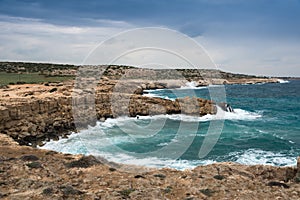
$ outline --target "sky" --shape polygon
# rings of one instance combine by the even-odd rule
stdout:
[[[102,42],[121,32],[137,28],[150,27],[159,27],[171,29],[188,36],[201,45],[220,69],[231,72],[273,76],[300,76],[300,0],[156,0],[88,0],[84,1],[78,0],[0,0],[0,61],[21,61],[82,64],[88,54]],[[159,63],[161,58],[152,62]]]

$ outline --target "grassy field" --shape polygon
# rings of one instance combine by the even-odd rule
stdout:
[[[61,82],[67,80],[73,79],[75,77],[69,76],[59,76],[47,77],[43,75],[41,75],[37,73],[23,73],[25,74],[12,73],[0,72],[0,85],[4,85],[22,83],[35,83],[54,82]]]

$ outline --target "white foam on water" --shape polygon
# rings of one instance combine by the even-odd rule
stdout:
[[[266,82],[262,82],[260,83],[256,83],[253,85],[264,85],[268,83]]]
[[[127,154],[118,152],[114,152],[100,151],[96,149],[92,149],[89,145],[89,152],[85,148],[85,144],[83,144],[79,136],[83,133],[74,134],[67,138],[63,138],[57,141],[51,141],[39,148],[53,150],[65,153],[78,154],[90,154],[103,157],[108,160],[118,163],[133,165],[137,165],[150,167],[161,168],[165,167],[174,168],[179,170],[192,169],[200,165],[205,165],[215,163],[216,161],[208,159],[204,160],[169,160],[171,159],[153,157],[137,158]],[[297,161],[295,157],[289,157],[282,153],[276,153],[269,151],[265,151],[257,149],[250,149],[243,152],[233,152],[228,155],[236,157],[234,161],[241,164],[252,165],[258,164],[280,166],[292,166],[296,165]],[[156,146],[163,146],[168,145],[168,143],[161,143]],[[108,145],[104,143],[101,143],[101,147],[102,146]],[[95,141],[91,137],[91,142]],[[99,144],[98,138],[96,143]]]
[[[74,154],[87,154],[90,150],[100,148],[106,148],[112,145],[120,144],[126,142],[134,142],[134,139],[131,137],[122,135],[112,136],[106,134],[103,130],[109,127],[113,127],[116,123],[106,123],[106,126],[103,126],[104,122],[97,122],[96,126],[92,127],[88,127],[88,129],[83,130],[78,133],[73,133],[66,138],[61,138],[57,141],[52,140],[46,143],[38,148],[44,149],[48,149],[60,152]]]
[[[166,142],[162,142],[164,143],[160,143],[155,146],[161,147],[166,146],[170,143]]]
[[[181,86],[180,89],[197,89],[198,88],[197,85],[199,85],[195,82],[194,81],[190,82],[186,82],[185,86]]]
[[[178,121],[193,122],[204,122],[214,120],[255,120],[262,117],[262,113],[258,111],[259,112],[252,112],[237,108],[234,109],[234,112],[226,112],[222,110],[222,109],[218,107],[218,113],[215,115],[208,114],[203,116],[194,116],[183,114],[165,114],[150,116],[139,116],[139,119],[138,119],[131,117],[121,117],[113,119],[108,119],[104,122],[102,122],[99,124],[105,127],[109,127],[109,128],[115,125],[120,125],[124,123],[129,120],[136,120],[134,121],[143,120],[150,120],[169,119]]]
[[[150,93],[145,93],[141,96],[152,97],[160,97],[160,96],[153,93],[152,93],[148,92]]]
[[[128,121],[134,121],[138,122],[141,120],[154,120],[169,119],[178,121],[197,122],[204,122],[212,120],[224,119],[231,120],[254,120],[262,116],[254,112],[250,112],[240,109],[235,109],[234,113],[225,112],[218,108],[219,115],[207,115],[200,117],[185,115],[182,114],[170,115],[140,116],[139,119],[130,117],[121,117],[114,119],[108,119],[103,122],[97,122],[96,126],[83,130],[78,133],[74,133],[67,138],[62,138],[57,141],[51,141],[39,148],[53,150],[65,153],[78,154],[89,154],[98,155],[110,161],[126,164],[132,164],[150,167],[157,167],[155,168],[168,167],[178,169],[178,170],[191,169],[197,166],[209,164],[216,162],[217,161],[206,159],[208,160],[171,160],[153,157],[137,158],[123,153],[110,151],[112,145],[130,142],[134,141],[131,137],[118,135],[112,136],[106,134],[104,130],[112,130],[116,127],[128,124]],[[256,155],[251,152],[246,153],[240,156],[237,161],[244,164],[259,164],[267,163],[267,159],[257,159]],[[168,143],[160,143],[155,146],[163,147],[168,145]],[[273,163],[278,164],[279,161],[276,161],[276,155],[273,159]],[[289,164],[294,163],[289,160],[282,162]],[[176,138],[172,138],[172,142],[176,142]],[[280,159],[279,160],[283,158],[280,154]]]
[[[297,162],[296,158],[292,157],[288,157],[285,155],[281,153],[276,153],[269,151],[265,151],[257,149],[249,149],[241,154],[237,152],[237,159],[238,160],[234,161],[242,164],[251,165],[259,164],[266,165],[286,166],[292,166],[296,165]]]
[[[143,94],[142,96],[151,97],[156,97],[164,99],[173,100],[171,101],[175,100],[175,98],[171,98],[167,96],[163,96],[152,93],[145,93],[147,94]]]
[[[281,79],[278,79],[278,82],[281,83],[289,83],[289,81]]]
[[[218,113],[220,114],[214,115],[197,116],[193,116],[182,114],[177,114],[171,115],[167,114],[165,115],[143,116],[139,116],[139,119],[125,116],[112,119],[113,118],[109,118],[102,122],[97,122],[96,126],[80,131],[80,133],[75,133],[71,135],[66,139],[62,138],[58,141],[52,141],[45,144],[42,148],[49,148],[54,150],[63,151],[65,150],[68,151],[68,149],[64,149],[64,146],[70,142],[70,141],[75,142],[77,146],[82,146],[81,149],[85,148],[80,144],[81,140],[79,139],[84,139],[85,142],[91,137],[95,136],[99,142],[106,144],[107,143],[106,138],[109,137],[105,132],[105,130],[110,130],[118,127],[122,129],[124,126],[128,125],[128,122],[136,122],[137,126],[141,120],[149,120],[149,123],[154,122],[154,124],[156,120],[164,120],[168,119],[176,121],[193,122],[197,123],[200,122],[207,122],[213,120],[255,120],[261,117],[262,115],[255,112],[251,112],[240,109],[236,109],[233,113],[222,111],[222,109],[218,108]],[[111,142],[114,144],[118,144],[124,142],[134,142],[133,138],[128,136],[113,136]],[[166,144],[158,144],[158,146],[163,146]],[[56,146],[51,147],[52,143]],[[100,141],[101,137],[103,139]]]
[[[38,148],[43,149],[53,150],[58,152],[74,154],[84,154],[86,153],[86,149],[84,145],[80,139],[79,134],[81,133],[77,134],[73,133],[67,138],[61,138],[57,141],[52,140],[46,143],[44,146]]]
[[[179,90],[193,89],[194,90],[205,89],[209,88],[206,86],[202,86],[198,87],[196,82],[192,81],[193,82],[187,82],[185,86],[181,86],[180,88],[167,89],[163,89],[147,90],[143,90],[148,93],[144,94],[143,95],[143,96],[150,97],[155,97],[171,100],[173,101],[177,98],[175,97],[176,98],[171,98],[165,95],[159,95],[154,93],[155,91],[170,90],[176,91]],[[214,86],[209,86],[212,87]]]
[[[224,112],[224,119],[229,120],[255,120],[262,117],[262,113],[258,112],[252,112],[237,108],[234,108],[234,112],[229,112],[221,111],[221,109],[218,109],[218,112]]]
[[[131,165],[136,165],[149,167],[160,168],[168,167],[180,170],[191,169],[196,167],[200,165],[205,165],[210,164],[216,162],[212,160],[195,160],[191,161],[187,160],[173,160],[154,157],[137,158],[127,154],[118,152],[116,153],[104,151],[100,151],[96,149],[92,149],[89,146],[89,151],[86,150],[84,145],[77,134],[73,134],[67,139],[62,139],[58,141],[51,141],[46,144],[42,147],[38,148],[52,150],[64,153],[77,154],[81,154],[99,156],[113,162]],[[163,144],[160,146],[164,146]]]
[[[119,153],[117,153],[117,154],[104,152],[98,155],[108,160],[113,162],[125,164],[130,165],[136,165],[149,167],[160,168],[166,168],[164,167],[173,168],[179,170],[193,169],[194,168],[200,165],[206,165],[211,164],[216,162],[212,160],[169,160],[171,159],[153,157],[139,158],[134,157],[127,154]]]

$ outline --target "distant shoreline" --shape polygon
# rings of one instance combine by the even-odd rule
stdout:
[[[79,67],[86,66],[91,66],[89,65],[74,64],[64,63],[53,63],[47,62],[23,61],[0,61],[0,72],[4,72],[3,67],[9,65],[16,68],[29,66],[30,67],[38,66],[43,68],[51,66],[55,68],[66,69],[78,69]],[[300,79],[300,75],[299,77],[287,76],[279,76],[259,75],[249,74],[243,73],[239,73],[228,71],[224,71],[225,73],[232,74],[237,74],[252,77],[271,78],[290,79]],[[104,67],[112,66],[130,68],[139,68],[139,67],[127,65],[103,65],[96,65],[98,66],[106,66]],[[184,70],[185,68],[174,68],[172,69],[177,70]],[[195,68],[186,68],[186,70],[193,69]],[[215,70],[221,70],[219,69],[212,69]],[[201,68],[197,70],[202,70]]]

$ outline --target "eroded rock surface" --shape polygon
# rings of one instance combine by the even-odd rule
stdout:
[[[77,129],[85,128],[89,125],[95,125],[97,120],[121,116],[127,116],[134,117],[138,115],[175,114],[179,113],[198,116],[216,113],[216,107],[213,101],[197,98],[184,98],[173,101],[165,99],[144,96],[134,93],[139,86],[136,81],[131,82],[127,81],[122,82],[123,86],[121,86],[122,90],[116,91],[116,87],[117,81],[102,81],[97,85],[96,89],[89,89],[84,86],[74,89],[74,82],[67,82],[63,84],[54,84],[44,85],[40,84],[17,85],[4,89],[0,89],[0,93],[3,97],[0,101],[0,132],[9,135],[21,144],[31,145],[35,146],[39,144],[44,140],[55,139]],[[126,88],[131,88],[131,91],[126,91]]]
[[[234,163],[220,163],[204,166],[200,166],[192,170],[179,171],[172,169],[168,169],[134,170],[130,173],[105,165],[91,156],[87,157],[80,155],[76,155],[64,154],[46,150],[37,149],[26,146],[20,146],[12,139],[6,135],[0,133],[0,194],[2,199],[121,199],[217,199],[290,199],[295,200],[299,199],[300,193],[300,184],[295,180],[297,171],[300,171],[298,158],[298,169],[295,167],[278,167],[258,165],[251,166],[247,166]],[[37,161],[28,160],[23,158],[33,158]],[[38,164],[31,164],[38,161]]]

